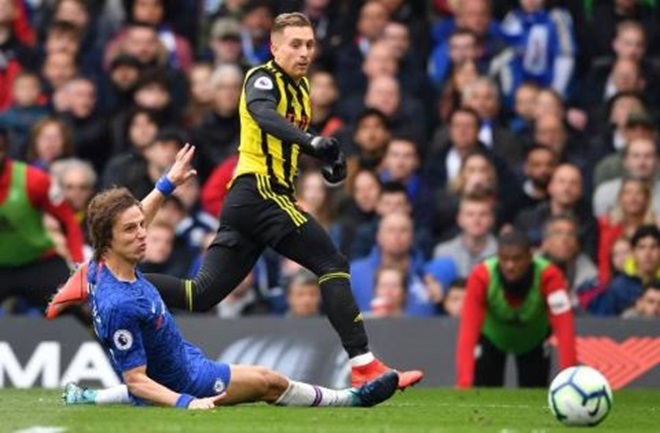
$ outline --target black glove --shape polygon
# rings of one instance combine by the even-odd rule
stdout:
[[[340,152],[339,143],[336,138],[332,137],[315,136],[310,140],[310,145],[314,150],[315,156],[325,163],[332,165],[338,159]]]
[[[322,167],[321,171],[324,178],[329,184],[333,185],[341,183],[345,179],[347,175],[347,167],[345,155],[340,150],[338,156],[334,162],[330,165]]]

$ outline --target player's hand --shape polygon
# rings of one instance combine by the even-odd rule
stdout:
[[[212,409],[219,405],[226,396],[226,392],[211,397],[194,399],[190,403],[188,407],[189,410],[205,410]]]
[[[334,185],[338,184],[346,178],[347,174],[347,167],[345,155],[340,150],[338,156],[332,164],[327,166],[322,167],[321,171],[324,178],[329,184]]]
[[[324,162],[329,164],[333,164],[338,157],[340,152],[339,143],[336,138],[332,137],[314,136],[311,141],[310,144],[315,150],[319,158]]]
[[[174,163],[167,173],[168,179],[178,187],[197,175],[197,171],[192,166],[195,151],[195,147],[187,143],[180,149],[176,156]]]

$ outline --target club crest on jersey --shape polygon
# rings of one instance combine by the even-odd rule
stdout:
[[[255,88],[263,90],[270,90],[274,87],[273,83],[271,79],[267,77],[260,77],[255,81],[254,86]]]
[[[127,330],[123,329],[119,329],[114,333],[113,337],[113,341],[118,350],[127,351],[132,347],[133,343],[133,337],[131,333]]]
[[[217,378],[213,386],[214,391],[216,394],[220,394],[224,392],[226,387],[224,382],[221,378]]]
[[[547,302],[552,313],[552,314],[557,315],[571,310],[571,303],[566,291],[562,289],[554,292],[550,294],[547,298]]]

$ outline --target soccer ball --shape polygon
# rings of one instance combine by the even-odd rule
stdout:
[[[550,409],[557,419],[564,424],[574,426],[582,425],[594,426],[598,424],[606,417],[610,410],[613,402],[612,392],[608,382],[602,374],[593,368],[585,366],[569,367],[562,371],[555,377],[550,386],[548,396]]]

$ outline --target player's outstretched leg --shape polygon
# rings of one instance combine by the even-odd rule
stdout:
[[[108,388],[99,390],[90,389],[86,387],[82,387],[73,382],[68,382],[65,387],[61,397],[65,405],[86,405],[93,404],[97,405],[110,404],[126,404],[130,403],[130,399],[127,386],[123,384]]]
[[[46,311],[46,318],[50,320],[54,319],[63,311],[70,306],[84,303],[88,297],[88,283],[87,279],[88,267],[88,263],[86,262],[79,266],[53,297],[48,304]]]
[[[274,248],[279,253],[295,261],[315,273],[319,278],[319,284],[324,307],[328,318],[341,340],[342,344],[348,355],[351,366],[351,385],[357,387],[387,372],[391,369],[373,356],[368,347],[368,339],[362,318],[352,293],[350,282],[349,264],[344,256],[339,253],[324,230],[310,215],[308,220],[303,226],[280,241]],[[423,379],[423,372],[416,370],[399,372],[399,388],[404,389],[417,383]]]

